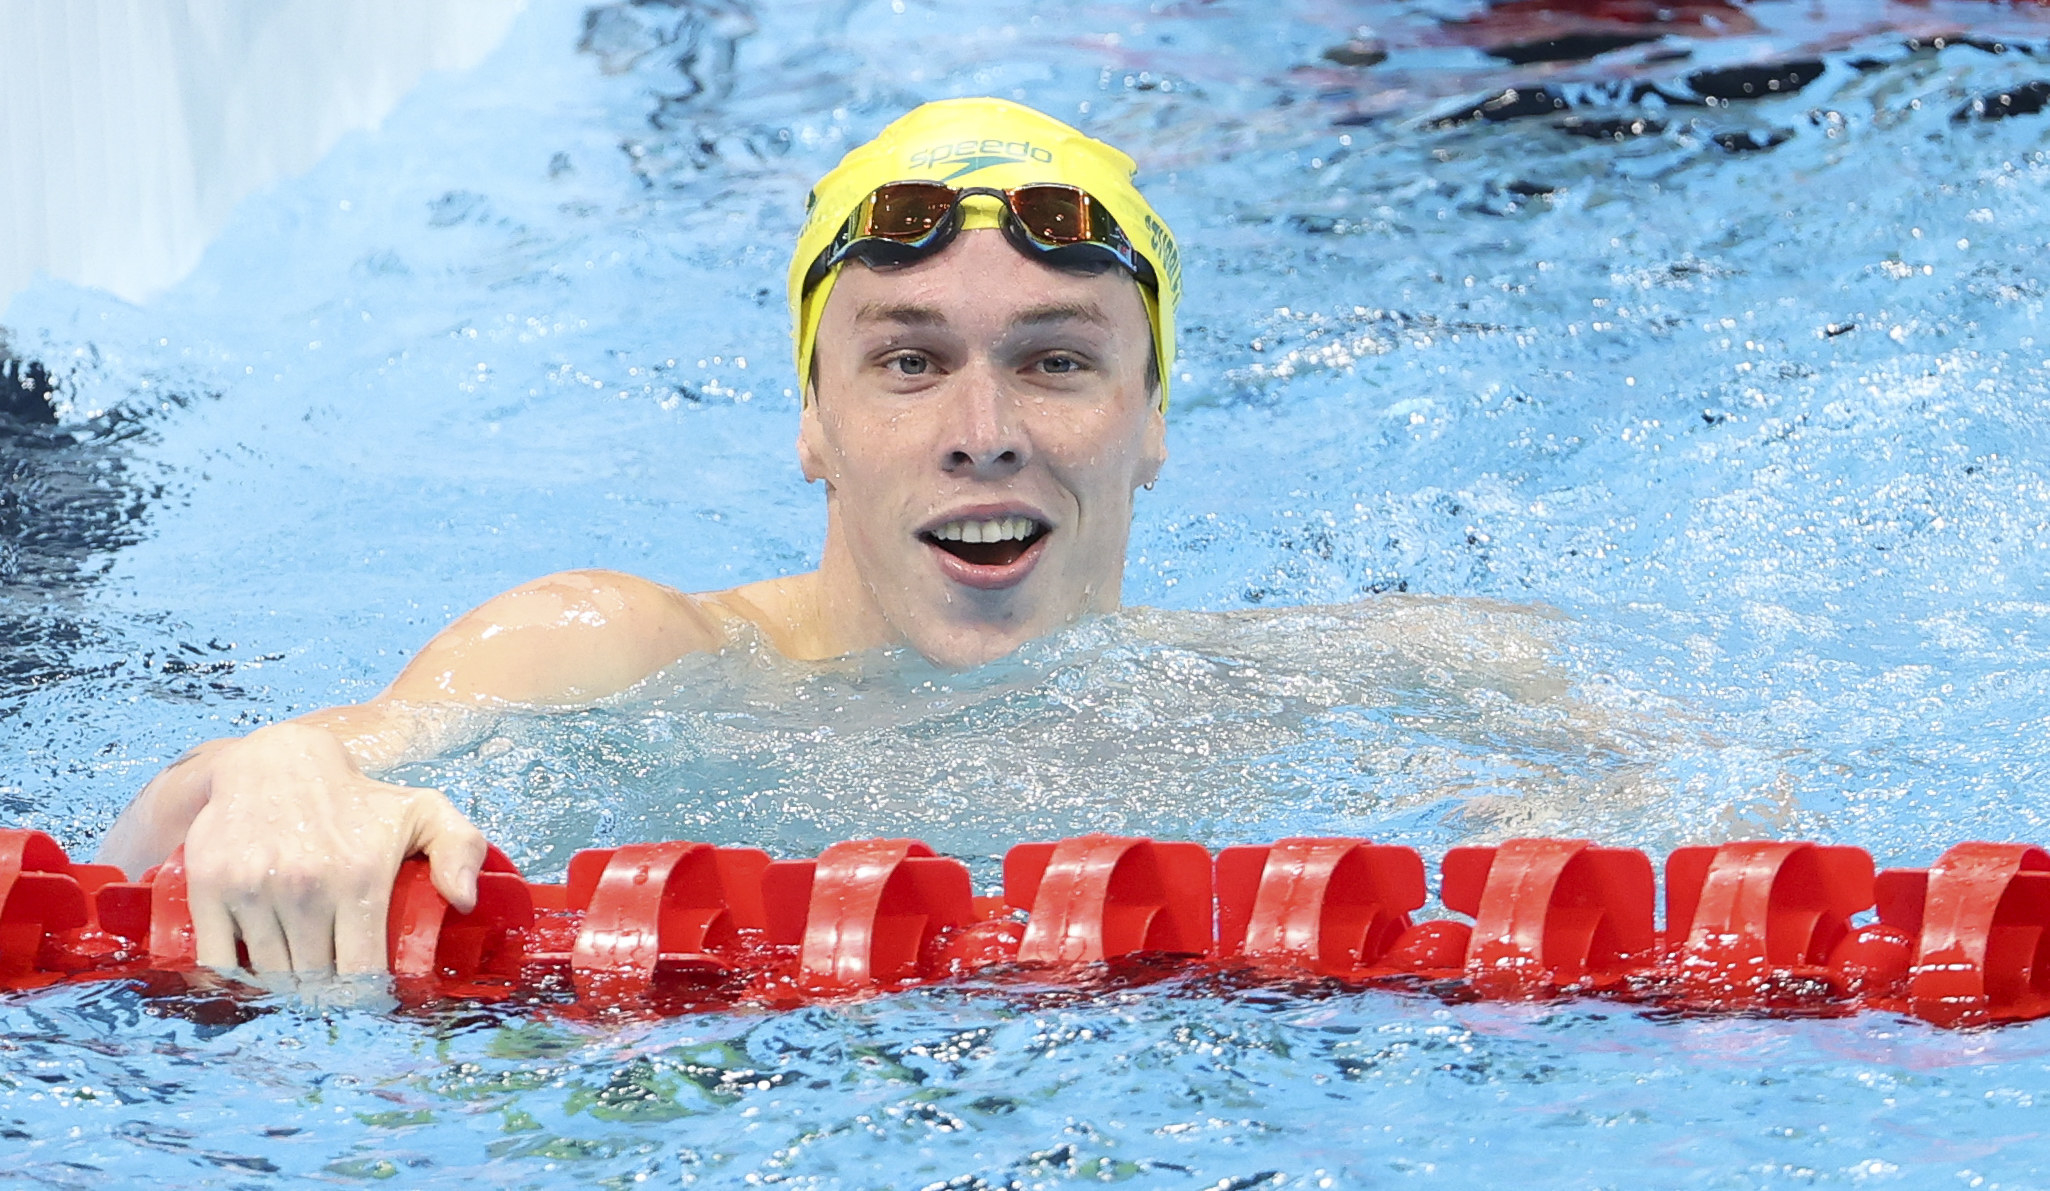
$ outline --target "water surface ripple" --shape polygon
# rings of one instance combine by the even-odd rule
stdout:
[[[1189,288],[1167,473],[1139,505],[1125,610],[963,676],[888,653],[801,667],[740,644],[585,712],[506,715],[407,779],[441,784],[537,877],[588,845],[687,836],[805,854],[844,836],[917,833],[992,880],[1006,843],[1099,827],[1227,844],[1316,831],[1363,834],[1425,850],[1538,832],[1650,847],[1768,835],[1860,844],[1888,863],[1925,863],[1958,838],[2049,839],[2045,774],[2050,344],[2041,343],[2050,27],[2033,9],[1977,4],[1676,6],[1665,27],[1558,18],[1526,5],[857,2],[582,4],[535,2],[483,66],[428,79],[374,131],[350,135],[312,172],[246,201],[190,280],[142,308],[45,280],[6,307],[0,399],[0,821],[49,830],[83,855],[145,778],[191,742],[375,691],[451,615],[520,580],[568,566],[616,566],[689,588],[721,587],[810,565],[823,517],[796,470],[781,268],[809,180],[907,105],[952,94],[1014,95],[1131,149],[1183,244]],[[1601,1005],[1503,1006],[1317,988],[1250,990],[1197,978],[1076,992],[950,988],[794,1013],[586,1021],[540,1005],[402,1013],[333,986],[245,998],[99,987],[0,998],[0,1183],[251,1187],[315,1179],[405,1185],[1170,1186],[2042,1186],[2050,1177],[2037,1099],[2050,1094],[2042,1027],[1950,1034],[1891,1019],[1668,1018]]]

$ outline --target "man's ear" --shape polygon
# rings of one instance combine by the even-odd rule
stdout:
[[[1168,456],[1165,440],[1165,414],[1156,403],[1150,412],[1134,487],[1149,486],[1155,481]]]
[[[815,388],[807,391],[808,398],[800,415],[800,426],[796,444],[801,470],[807,482],[825,481],[831,488],[832,476],[827,464],[829,453],[824,429],[820,419],[818,399]]]

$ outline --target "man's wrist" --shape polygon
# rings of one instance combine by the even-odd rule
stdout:
[[[496,714],[451,704],[381,699],[368,704],[332,709],[300,718],[298,722],[325,730],[336,739],[357,769],[366,776],[382,780],[384,774],[405,764],[437,758],[482,739],[496,719]]]

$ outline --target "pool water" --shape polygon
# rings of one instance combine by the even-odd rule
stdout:
[[[803,856],[838,838],[916,833],[992,882],[1007,844],[1098,828],[1223,844],[1337,832],[1422,848],[1557,833],[1652,849],[1764,835],[1860,845],[1886,864],[1925,864],[1960,838],[2049,840],[2050,654],[2050,349],[2042,313],[2050,17],[1986,4],[1677,6],[1665,27],[1558,18],[1523,4],[703,3],[532,4],[482,66],[428,78],[375,129],[243,204],[191,277],[144,305],[43,280],[0,311],[12,376],[49,375],[50,403],[14,384],[0,428],[0,823],[45,829],[84,856],[143,780],[192,742],[372,693],[448,618],[518,581],[564,567],[609,566],[704,590],[809,567],[824,521],[797,472],[782,268],[809,180],[912,103],[953,94],[1012,95],[1130,149],[1183,246],[1189,286],[1164,481],[1140,499],[1123,611],[965,675],[886,653],[803,667],[739,645],[586,712],[507,715],[404,779],[439,784],[538,879],[583,846],[685,836]],[[1166,1186],[2045,1186],[2050,1037],[2040,1025],[1950,1033],[1878,1014],[1834,1021],[1662,1016],[1593,1002],[1510,1006],[1320,988],[1242,988],[1193,975],[1147,986],[1039,991],[952,986],[801,1012],[591,1019],[520,1005],[399,1013],[351,988],[152,997],[118,984],[0,998],[0,1180],[29,1185],[261,1186],[309,1179],[405,1185]]]

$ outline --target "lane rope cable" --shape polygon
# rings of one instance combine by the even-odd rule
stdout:
[[[662,1012],[796,1005],[860,997],[958,979],[1082,985],[1116,974],[1158,976],[1208,967],[1242,980],[1408,988],[1461,999],[1532,1000],[1588,996],[1680,1010],[1826,1016],[1874,1009],[1959,1028],[2050,1016],[2050,853],[2035,845],[1970,841],[1950,847],[1930,868],[1878,870],[1864,849],[1795,841],[1744,841],[1674,850],[1659,875],[1646,852],[1574,839],[1526,838],[1447,851],[1439,866],[1438,907],[1454,916],[1417,918],[1430,900],[1425,861],[1415,849],[1350,838],[1294,838],[1212,852],[1195,843],[1093,834],[1011,847],[1004,858],[1002,896],[976,896],[967,865],[911,838],[841,841],[812,858],[775,860],[762,850],[675,841],[586,850],[572,857],[562,884],[528,883],[498,848],[489,850],[472,913],[456,914],[433,887],[424,858],[403,862],[389,903],[388,956],[398,998],[411,1006],[448,998],[502,1000],[554,990],[578,1007],[639,1006]],[[136,882],[112,866],[76,863],[44,832],[0,829],[0,990],[188,972],[197,967],[181,848]]]

